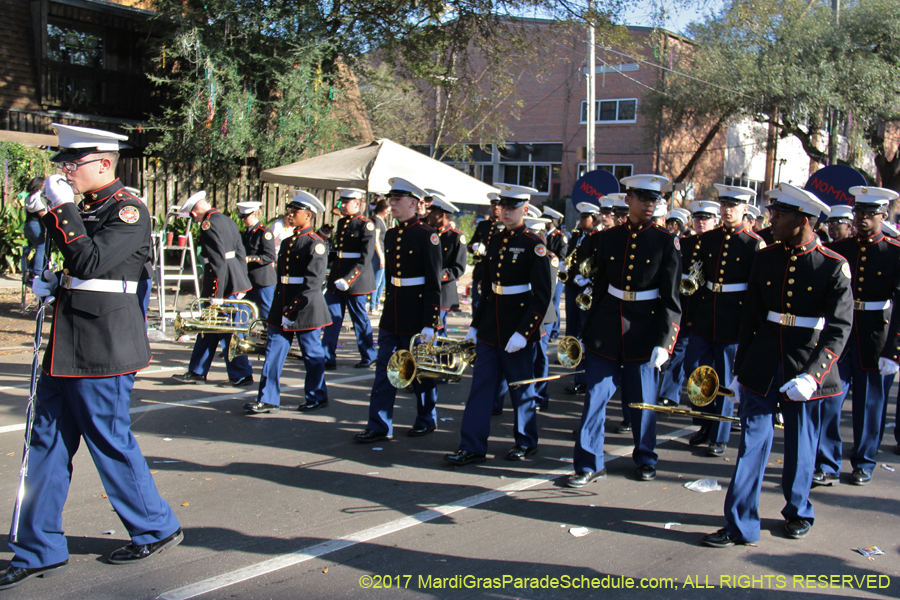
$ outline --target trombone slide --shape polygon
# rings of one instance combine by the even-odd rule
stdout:
[[[739,417],[729,417],[685,409],[641,403],[631,403],[628,407],[643,410],[651,410],[657,412],[686,416],[723,422],[736,423],[740,423]],[[774,428],[784,429],[783,425],[776,424]]]

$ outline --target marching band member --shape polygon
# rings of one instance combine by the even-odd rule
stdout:
[[[546,236],[546,243],[548,251],[556,258],[558,263],[564,260],[568,253],[568,237],[558,228],[565,216],[550,207],[544,207],[543,214],[551,219],[551,227]],[[558,281],[557,273],[553,272],[553,277],[556,282],[554,287],[553,302],[556,319],[552,325],[548,342],[556,339],[559,335],[561,322],[560,305],[563,291],[565,286],[563,282]]]
[[[459,296],[457,288],[458,279],[465,272],[467,256],[465,237],[459,230],[455,228],[451,219],[452,215],[458,211],[457,207],[445,199],[443,193],[436,190],[426,190],[432,199],[427,223],[438,232],[441,243],[442,262],[441,277],[441,334],[445,330],[448,311],[459,306]]]
[[[485,259],[484,295],[475,313],[466,340],[476,340],[476,355],[472,383],[461,426],[461,441],[457,452],[444,456],[446,461],[458,466],[485,461],[490,427],[490,415],[500,378],[515,381],[533,378],[536,347],[543,332],[542,323],[552,299],[550,267],[546,246],[539,237],[525,227],[524,218],[531,195],[537,193],[536,189],[510,184],[495,184],[500,190],[500,202],[505,229],[491,237]],[[515,444],[506,455],[507,460],[522,460],[537,452],[538,440],[535,407],[537,398],[534,383],[510,388],[515,417]]]
[[[484,274],[484,270],[482,258],[492,235],[504,228],[500,219],[501,209],[499,203],[499,195],[492,191],[488,196],[490,202],[488,218],[481,221],[477,224],[467,247],[469,253],[475,257],[475,263],[472,275],[471,290],[472,308],[473,314],[482,296],[480,286]]]
[[[614,217],[614,199],[608,195],[600,198],[600,209],[598,229],[602,231],[614,227],[617,223]]]
[[[552,302],[542,323],[547,335],[542,335],[539,342],[539,347],[536,352],[534,367],[534,378],[547,377],[549,372],[549,363],[547,352],[552,335],[552,328],[558,321],[558,316]],[[548,236],[546,232],[546,225],[551,219],[539,218],[526,218],[524,222],[526,227],[539,236],[546,245]],[[540,412],[549,409],[549,390],[547,381],[535,383],[537,396],[536,407]],[[557,283],[557,271],[559,264],[559,259],[548,247],[548,255],[550,259],[551,289],[555,288]]]
[[[418,218],[417,209],[426,192],[408,180],[395,177],[390,180],[391,189],[387,194],[394,218],[398,221],[398,225],[388,230],[385,239],[386,267],[386,298],[379,326],[378,349],[376,374],[370,396],[368,423],[365,430],[354,435],[355,442],[368,443],[389,439],[393,434],[393,410],[397,390],[393,387],[388,378],[387,369],[390,358],[397,350],[409,348],[412,337],[421,333],[427,342],[433,339],[440,314],[441,290],[440,280],[442,267],[440,238],[437,232]],[[406,434],[410,437],[420,437],[432,433],[436,427],[436,387],[434,378],[413,379],[412,385],[417,399],[417,415],[414,425]]]
[[[268,315],[272,302],[277,277],[274,265],[277,255],[277,251],[274,241],[274,234],[259,220],[259,212],[262,202],[238,202],[237,206],[241,217],[247,229],[242,234],[242,242],[245,247],[248,276],[253,288],[246,294],[245,299],[255,302],[259,308],[260,315],[264,320]]]
[[[748,200],[755,197],[755,191],[748,187],[713,184],[717,190],[721,226],[700,235],[691,258],[691,267],[699,260],[704,283],[691,298],[692,317],[690,337],[686,352],[685,363],[691,371],[701,365],[711,366],[729,382],[732,375],[747,284],[757,252],[766,246],[760,237],[745,227],[743,217],[746,211]],[[709,441],[707,455],[715,457],[722,456],[730,437],[731,423],[697,418],[695,422],[701,429],[689,439],[690,446],[698,446]],[[719,394],[713,403],[704,409],[712,414],[729,417],[733,415],[734,403],[728,398]]]
[[[759,252],[751,272],[741,320],[740,337],[734,367],[741,403],[740,415],[742,432],[737,461],[725,501],[726,527],[703,537],[703,544],[717,548],[760,541],[759,498],[774,435],[773,417],[779,402],[784,418],[784,460],[781,485],[786,504],[783,510],[786,537],[797,539],[807,535],[814,522],[814,510],[809,498],[818,436],[814,416],[821,406],[819,400],[841,393],[841,383],[837,364],[852,326],[851,269],[844,258],[821,245],[813,229],[820,213],[829,211],[827,206],[808,191],[783,183],[769,208],[775,243]]]
[[[680,326],[676,342],[665,370],[660,376],[660,386],[658,396],[658,404],[664,406],[674,406],[679,404],[685,376],[684,367],[685,352],[687,347],[690,334],[690,318],[692,314],[690,307],[690,296],[679,294],[680,303],[682,311]],[[679,239],[682,271],[682,279],[688,276],[692,263],[691,258],[699,236],[682,234],[685,230],[692,215],[687,209],[678,208],[668,212],[666,228]]]
[[[369,368],[373,365],[376,354],[371,325],[366,308],[366,297],[375,290],[375,276],[372,263],[375,252],[375,224],[360,213],[361,202],[365,195],[365,191],[351,188],[339,188],[342,216],[334,231],[331,263],[325,296],[332,319],[332,327],[325,328],[322,339],[322,344],[326,353],[326,370],[336,369],[336,350],[345,311],[349,311],[361,359],[353,368]]]
[[[567,279],[565,283],[566,311],[566,336],[581,338],[583,325],[587,315],[587,311],[580,309],[576,301],[577,297],[584,292],[590,284],[590,280],[580,274],[579,268],[582,263],[590,258],[593,249],[591,239],[598,231],[596,227],[599,220],[599,210],[598,206],[589,202],[581,202],[576,207],[580,216],[576,232],[569,250],[568,261],[560,263],[560,273],[567,273]],[[580,375],[574,377],[573,383],[565,388],[565,392],[574,395],[583,393],[585,389],[584,377]],[[566,263],[570,264],[572,268],[567,267]]]
[[[854,309],[851,334],[838,365],[842,392],[821,401],[817,424],[819,433],[813,485],[831,485],[840,482],[842,450],[840,418],[843,403],[852,386],[852,401],[853,447],[851,455],[852,472],[850,482],[855,485],[866,485],[871,481],[882,430],[886,399],[884,376],[893,377],[897,372],[900,353],[900,270],[900,243],[884,236],[881,230],[890,202],[899,196],[894,190],[856,185],[848,190],[856,198],[852,209],[857,231],[857,236],[830,243],[827,247],[845,258],[850,266]],[[837,209],[850,208],[834,206],[828,221]]]
[[[626,193],[615,193],[607,196],[612,199],[613,205],[613,216],[614,226],[622,225],[628,220],[629,214],[629,206],[625,201]]]
[[[271,310],[265,320],[267,336],[265,358],[256,401],[243,406],[246,412],[254,414],[278,411],[281,406],[280,377],[295,334],[302,354],[305,372],[304,403],[296,409],[305,413],[327,406],[328,396],[325,380],[325,355],[318,330],[333,323],[322,292],[327,260],[326,242],[313,231],[315,215],[325,212],[325,206],[313,195],[299,190],[286,208],[285,222],[294,233],[282,242],[277,261],[277,278]]]
[[[853,237],[856,233],[853,226],[854,216],[852,207],[843,205],[836,205],[831,207],[831,210],[826,221],[828,232],[832,242],[838,242]]]
[[[222,305],[227,299],[235,299],[252,288],[247,272],[246,256],[239,229],[232,219],[213,208],[207,200],[205,190],[191,196],[178,211],[183,214],[188,213],[194,221],[200,223],[201,234],[199,240],[202,255],[205,264],[201,296],[209,299],[211,305]],[[221,345],[224,353],[228,382],[222,384],[243,387],[253,384],[252,369],[247,356],[240,355],[233,361],[229,360],[228,355],[231,333],[203,333],[198,335],[193,349],[187,373],[172,376],[181,383],[204,383],[217,349]],[[245,311],[236,313],[246,315]]]
[[[136,371],[149,366],[150,352],[142,310],[137,294],[138,281],[151,250],[150,213],[137,197],[125,191],[115,175],[119,144],[128,137],[94,129],[53,124],[59,134],[59,151],[52,159],[66,174],[50,176],[45,183],[46,206],[31,203],[65,260],[62,274],[45,271],[34,280],[34,293],[41,298],[56,295],[54,316],[36,392],[27,472],[16,539],[8,542],[14,554],[7,569],[0,574],[0,589],[12,588],[31,578],[61,575],[68,568],[69,552],[61,518],[72,475],[74,456],[83,437],[110,501],[133,541],[109,555],[111,564],[138,563],[180,543],[184,536],[171,507],[160,496],[133,433],[128,409]],[[83,194],[81,211],[74,201],[75,192]]]
[[[607,403],[619,387],[626,406],[632,403],[656,404],[659,369],[668,359],[676,342],[681,311],[677,294],[681,270],[677,237],[653,223],[652,216],[660,199],[660,189],[669,179],[655,175],[636,175],[620,180],[628,189],[625,200],[630,209],[626,224],[600,233],[596,243],[594,257],[599,266],[593,281],[594,298],[583,332],[587,391],[574,454],[575,474],[568,478],[568,487],[583,487],[592,481],[606,477],[603,446]],[[648,481],[656,478],[656,412],[630,408],[635,448],[633,454],[639,480]]]

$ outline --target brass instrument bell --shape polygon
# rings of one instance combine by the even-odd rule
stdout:
[[[699,288],[705,284],[705,278],[703,274],[703,264],[699,261],[695,261],[692,265],[687,275],[681,281],[679,288],[680,294],[687,296],[694,294]]]
[[[396,389],[403,389],[417,379],[428,378],[445,378],[451,381],[459,381],[466,367],[475,361],[475,342],[471,340],[458,340],[446,337],[436,336],[432,340],[416,345],[417,340],[426,337],[421,333],[411,338],[409,350],[399,349],[390,358],[387,367],[387,374],[390,382]],[[434,342],[441,342],[435,346]]]
[[[572,336],[567,336],[560,338],[557,347],[557,356],[560,363],[564,368],[574,368],[578,366],[582,360],[584,355],[584,349],[580,340]]]
[[[712,403],[718,395],[734,397],[734,391],[724,387],[720,387],[718,376],[713,367],[707,366],[700,366],[692,372],[688,379],[687,386],[687,392],[690,400],[694,405],[699,407],[706,406]]]

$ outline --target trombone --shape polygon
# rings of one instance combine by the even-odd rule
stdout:
[[[396,389],[403,389],[415,380],[425,378],[446,378],[452,382],[459,381],[466,367],[475,361],[475,342],[471,340],[458,340],[447,337],[436,336],[432,339],[416,346],[419,338],[425,339],[425,334],[419,333],[410,340],[409,350],[398,350],[390,357],[387,367],[388,380]],[[436,347],[433,342],[441,342]]]
[[[688,379],[687,386],[687,391],[690,401],[697,407],[707,406],[713,402],[718,395],[735,397],[734,391],[719,385],[719,378],[712,366],[700,366],[692,372]],[[693,410],[640,403],[631,403],[628,407],[639,409],[711,420],[733,423],[740,423],[740,418],[717,415]],[[783,429],[783,425],[775,424],[776,428]]]
[[[560,339],[557,346],[557,356],[560,363],[563,367],[571,369],[577,367],[583,359],[584,353],[583,345],[579,339],[572,336],[567,336]],[[584,371],[576,371],[576,372],[559,375],[510,382],[508,386],[513,387],[554,380],[570,376],[578,375],[584,373]]]

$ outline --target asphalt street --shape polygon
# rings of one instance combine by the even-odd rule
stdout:
[[[255,398],[256,388],[216,387],[226,379],[223,361],[216,360],[205,385],[178,385],[170,376],[186,369],[190,344],[153,343],[153,365],[138,376],[131,404],[133,428],[162,495],[173,507],[184,528],[185,542],[141,565],[109,565],[105,557],[129,538],[109,503],[86,449],[79,450],[63,519],[71,555],[69,571],[60,577],[32,580],[1,595],[11,599],[210,599],[545,598],[769,598],[799,591],[809,597],[900,598],[900,473],[878,466],[869,487],[849,486],[847,459],[843,485],[812,490],[817,520],[808,538],[793,541],[782,536],[781,437],[777,435],[762,491],[763,536],[758,545],[716,549],[699,546],[700,537],[723,526],[723,501],[737,452],[736,436],[722,458],[709,458],[686,443],[695,428],[686,417],[659,415],[659,477],[653,482],[635,481],[630,435],[608,434],[609,478],[578,490],[565,488],[582,399],[563,394],[566,379],[551,383],[551,411],[539,415],[540,453],[524,462],[503,459],[512,442],[512,411],[493,418],[488,462],[456,469],[441,461],[444,454],[457,450],[462,412],[471,379],[439,386],[438,431],[421,439],[405,436],[414,419],[413,396],[400,392],[396,400],[394,440],[370,445],[354,444],[352,434],[364,428],[373,371],[352,368],[359,358],[350,334],[343,333],[338,370],[328,373],[329,407],[309,415],[287,410],[267,415],[245,416],[241,406]],[[0,501],[0,528],[9,527],[17,487],[31,354],[0,356]],[[303,363],[287,361],[282,402],[289,407],[302,403]],[[889,466],[900,466],[900,456],[893,454],[893,430],[888,428],[879,458]],[[714,478],[724,489],[706,493],[690,492],[683,484],[702,478]],[[850,454],[849,401],[844,409],[845,458]],[[854,549],[876,545],[886,554],[867,558]],[[612,401],[608,419],[620,421],[620,401]],[[450,320],[459,338],[465,330],[462,318]],[[4,546],[0,567],[12,556]]]

